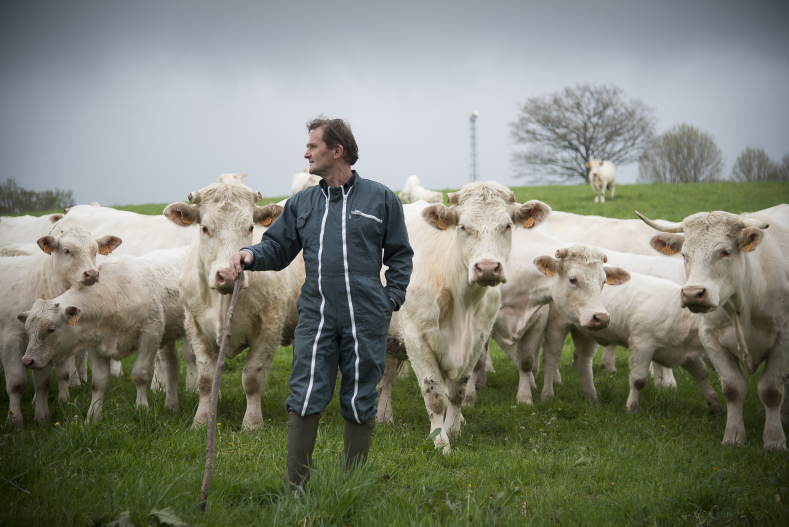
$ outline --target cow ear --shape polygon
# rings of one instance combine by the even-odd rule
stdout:
[[[68,214],[69,210],[70,212],[71,207],[68,207],[63,209],[63,213],[64,215]]]
[[[741,230],[738,235],[738,244],[741,252],[751,252],[757,247],[764,237],[764,232],[757,227],[748,227]]]
[[[447,196],[447,203],[452,204],[458,204],[458,192],[454,192],[452,193],[448,193]]]
[[[68,306],[64,308],[64,313],[65,317],[68,321],[71,326],[75,326],[78,321],[80,320],[81,316],[81,311],[78,307],[74,306]]]
[[[456,211],[442,204],[434,204],[427,207],[422,211],[422,217],[427,223],[440,230],[446,230],[450,227],[457,225],[458,219]]]
[[[668,256],[672,256],[680,252],[685,240],[684,236],[677,234],[664,233],[654,236],[650,241],[650,245],[657,251]]]
[[[54,224],[55,223],[64,217],[64,214],[62,214],[56,213],[58,214],[53,214],[49,216],[49,218],[50,222]]]
[[[96,240],[99,247],[98,253],[104,255],[108,255],[114,251],[117,247],[121,245],[122,240],[115,236],[107,235]]]
[[[52,236],[43,236],[36,241],[38,245],[44,253],[51,255],[55,251],[57,250],[58,244],[57,240]]]
[[[591,166],[590,162],[586,162],[585,164],[586,168],[590,168]]]
[[[630,280],[630,276],[628,272],[624,269],[617,267],[603,267],[606,275],[606,284],[613,285],[619,285],[624,283]]]
[[[533,262],[539,271],[548,277],[552,277],[559,273],[560,264],[559,261],[549,256],[542,256],[535,258]]]
[[[30,312],[31,311],[27,311],[17,315],[17,319],[24,324],[27,320],[29,316]]]
[[[255,206],[255,210],[253,216],[253,220],[255,224],[265,227],[269,227],[282,213],[284,209],[283,207],[277,204],[270,204],[263,206]]]
[[[257,192],[256,193],[256,202],[254,203],[259,203],[263,201],[263,199],[262,195],[259,191]],[[243,178],[242,179],[243,181]]]
[[[176,225],[184,227],[200,221],[199,205],[191,205],[181,202],[169,204],[163,211],[164,216]]]
[[[547,218],[551,211],[551,207],[544,203],[536,200],[531,200],[516,208],[512,214],[514,223],[520,224],[524,228],[531,228],[541,223]]]

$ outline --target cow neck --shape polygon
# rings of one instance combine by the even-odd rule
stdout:
[[[548,277],[540,272],[533,263],[534,259],[540,256],[546,256],[555,257],[556,250],[567,246],[568,244],[558,239],[543,232],[535,230],[528,233],[528,237],[536,236],[541,243],[534,244],[532,240],[522,240],[526,247],[535,247],[536,251],[526,255],[525,260],[518,263],[525,266],[526,282],[530,282],[529,291],[530,299],[529,301],[530,305],[544,305],[553,303],[553,300],[551,288],[554,280],[560,279],[557,274],[552,277]]]
[[[58,275],[55,267],[54,256],[47,256],[42,261],[37,273],[37,279],[33,281],[36,294],[36,298],[52,299],[62,294],[70,288],[72,284],[66,279]]]

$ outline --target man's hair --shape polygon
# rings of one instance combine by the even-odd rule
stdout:
[[[310,133],[319,128],[323,128],[323,140],[326,144],[328,148],[332,149],[338,145],[343,146],[343,157],[352,167],[359,159],[358,148],[349,123],[341,119],[328,119],[322,114],[306,124]]]

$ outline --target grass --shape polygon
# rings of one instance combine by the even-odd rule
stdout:
[[[572,343],[567,340],[559,367],[564,381],[553,400],[526,407],[515,403],[518,372],[495,344],[490,348],[496,372],[488,374],[488,386],[480,392],[475,408],[466,410],[463,431],[450,456],[442,456],[427,438],[430,431],[420,391],[413,375],[396,383],[393,394],[395,424],[376,427],[370,462],[364,470],[345,476],[338,465],[343,439],[343,423],[336,396],[321,420],[315,455],[317,469],[304,492],[291,497],[284,489],[287,381],[291,362],[291,348],[280,348],[261,402],[266,427],[252,432],[240,430],[246,403],[240,382],[245,353],[226,364],[220,405],[216,466],[205,517],[195,511],[205,459],[205,430],[190,430],[198,396],[179,390],[180,411],[165,411],[163,394],[151,394],[149,412],[134,410],[135,387],[129,378],[111,380],[101,424],[83,424],[90,399],[90,386],[71,388],[72,401],[61,405],[51,389],[52,421],[46,425],[33,425],[32,386],[23,394],[25,426],[21,431],[0,423],[0,525],[113,525],[175,525],[179,520],[194,525],[674,525],[789,525],[789,454],[764,452],[761,439],[765,413],[755,391],[758,374],[750,377],[744,411],[747,442],[740,448],[721,448],[725,418],[711,415],[694,380],[682,370],[676,370],[678,390],[659,390],[650,383],[641,393],[639,414],[626,414],[628,350],[617,348],[617,376],[603,373],[596,358],[594,370],[599,402],[586,403],[572,360]],[[627,217],[632,209],[674,221],[699,210],[759,210],[786,201],[789,185],[721,183],[695,186],[621,186],[614,201],[595,206],[589,187],[532,187],[515,189],[519,199],[540,199],[559,210]],[[712,385],[721,393],[717,377],[711,372]],[[0,407],[7,408],[7,395],[1,394]],[[128,376],[133,358],[123,361]]]

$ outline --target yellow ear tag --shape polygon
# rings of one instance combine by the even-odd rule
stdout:
[[[530,216],[524,221],[523,226],[525,228],[529,228],[533,227],[535,222],[532,216]]]
[[[186,218],[182,213],[181,216],[181,222],[185,225],[190,225],[192,222]]]
[[[49,246],[48,245],[44,245],[42,248],[43,252],[44,252],[49,255],[51,255],[51,250]]]
[[[77,321],[76,313],[74,313],[70,319],[69,322],[71,326],[75,326],[75,325]]]
[[[675,253],[671,247],[667,245],[662,248],[661,251],[664,255],[673,256]]]
[[[265,227],[267,227],[271,225],[273,221],[271,217],[270,216],[266,218],[265,218],[262,224]]]
[[[615,280],[614,278],[609,276],[606,280],[606,283],[610,285],[615,285]]]
[[[102,246],[104,247],[100,247],[98,251],[100,255],[109,255],[111,252],[109,246]]]
[[[754,250],[754,246],[753,248],[754,243],[752,242],[751,242],[742,249],[742,252],[746,252],[746,253],[751,251]]]
[[[437,227],[442,230],[446,230],[447,229],[447,225],[440,219],[437,219],[436,222]]]
[[[551,277],[555,274],[553,272],[549,267],[548,269],[546,266],[545,271],[546,276]]]

